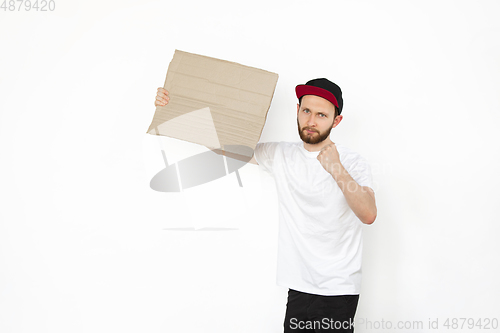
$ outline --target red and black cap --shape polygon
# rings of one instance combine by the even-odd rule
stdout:
[[[342,112],[343,105],[342,92],[339,86],[325,78],[319,78],[308,81],[305,85],[297,85],[295,89],[296,91],[297,98],[301,99],[300,98],[305,95],[315,95],[326,99],[336,106],[338,109],[338,115]]]

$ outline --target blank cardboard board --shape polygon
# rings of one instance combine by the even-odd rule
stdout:
[[[164,88],[169,91],[170,101],[166,106],[158,106],[147,133],[155,135],[162,135],[203,145],[217,153],[247,162],[251,159],[255,147],[260,137],[272,99],[278,78],[278,74],[232,62],[176,50],[167,72]]]

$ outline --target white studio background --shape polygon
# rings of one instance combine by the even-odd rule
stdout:
[[[500,246],[496,239],[500,231],[497,214],[500,158],[496,128],[500,120],[500,5],[499,1],[138,1],[83,1],[55,0],[56,9],[48,12],[0,10],[0,196],[0,333],[34,332],[282,332],[287,290],[274,284],[278,226],[277,201],[272,179],[252,164],[239,170],[244,186],[239,189],[234,174],[183,193],[159,193],[149,189],[149,181],[161,162],[157,138],[145,134],[154,114],[155,88],[162,86],[174,49],[215,57],[275,72],[280,75],[261,141],[297,141],[295,85],[317,77],[326,77],[342,86],[345,101],[344,120],[332,133],[332,139],[364,155],[372,165],[378,208],[377,221],[365,229],[363,285],[357,317],[365,320],[356,332],[382,332],[381,323],[422,322],[423,326],[407,326],[399,332],[431,332],[427,322],[438,319],[441,326],[447,318],[500,318],[497,254]],[[168,154],[174,157],[200,149],[175,140],[163,139]]]

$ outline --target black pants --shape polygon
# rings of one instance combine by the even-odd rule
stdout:
[[[284,333],[301,333],[308,332],[312,333],[319,332],[354,333],[354,317],[360,295],[325,296],[311,294],[289,289],[284,326]]]

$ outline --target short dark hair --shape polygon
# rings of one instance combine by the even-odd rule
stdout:
[[[335,111],[334,115],[334,119],[339,115],[339,111],[337,107],[334,104]],[[300,106],[302,98],[306,95],[302,96],[299,99],[299,106]]]

